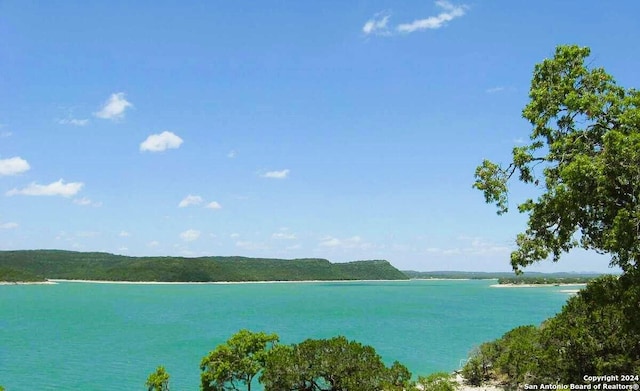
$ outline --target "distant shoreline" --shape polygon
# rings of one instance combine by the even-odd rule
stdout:
[[[365,282],[393,282],[422,281],[470,281],[473,279],[465,278],[418,278],[420,279],[398,280],[391,280],[387,279],[383,280],[290,280],[243,281],[135,281],[113,280],[98,280],[76,279],[49,279],[45,281],[37,282],[0,282],[0,285],[30,285],[68,283],[82,283],[105,284],[145,285],[208,285],[217,284],[221,285],[240,284],[263,284],[286,283],[342,283]]]
[[[557,286],[568,287],[575,286],[584,287],[588,284],[584,283],[552,283],[530,284],[517,284],[510,283],[506,284],[494,284],[489,287],[496,288],[525,288],[548,287],[552,287]]]
[[[186,281],[182,282],[178,281],[123,281],[101,280],[81,280],[59,279],[51,279],[47,281],[54,283],[83,283],[106,284],[149,285],[211,285],[254,284],[300,283],[325,283],[329,282],[334,283],[367,282],[396,282],[409,281],[407,280],[283,280],[261,281],[205,281],[201,282],[193,281]]]
[[[452,281],[460,281],[481,280],[495,280],[495,278],[478,279],[464,278],[443,278],[437,277],[439,278],[412,278],[409,280],[429,281],[447,281],[451,280]]]
[[[304,283],[329,283],[378,282],[396,282],[419,281],[452,281],[495,280],[495,278],[480,279],[462,278],[414,278],[407,280],[346,280],[276,280],[254,281],[135,281],[113,280],[97,280],[75,279],[48,279],[45,281],[26,282],[16,281],[0,281],[0,285],[51,285],[61,283],[82,283],[105,284],[146,285],[207,285],[216,284],[220,285],[243,284]],[[585,287],[586,283],[559,283],[537,284],[517,284],[509,283],[507,284],[493,284],[489,286],[492,288],[525,288],[548,287],[558,286],[563,287]]]
[[[55,284],[57,283],[51,280],[47,280],[45,281],[0,281],[0,285],[50,285]]]

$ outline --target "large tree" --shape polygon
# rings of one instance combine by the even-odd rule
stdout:
[[[574,46],[558,46],[554,56],[535,66],[529,95],[530,101],[523,111],[523,116],[533,127],[529,144],[513,148],[511,163],[504,167],[486,159],[477,169],[474,187],[484,192],[485,201],[496,204],[499,215],[508,211],[508,183],[515,178],[540,189],[541,195],[535,199],[528,199],[518,205],[519,211],[529,215],[527,230],[516,237],[517,248],[511,255],[511,264],[516,272],[535,262],[552,257],[553,261],[559,260],[561,254],[577,247],[611,255],[611,264],[619,266],[625,272],[640,268],[640,93],[634,89],[626,89],[617,85],[612,77],[601,68],[591,68],[584,63],[590,53],[589,48]]]
[[[276,334],[267,334],[263,332],[254,332],[244,329],[236,333],[224,344],[220,345],[201,360],[201,387],[203,391],[239,391],[243,389],[250,391],[253,379],[264,367],[268,351],[279,339]]]
[[[373,347],[363,345],[354,341],[349,341],[343,336],[328,339],[309,339],[297,344],[286,346],[278,346],[272,350],[266,363],[265,369],[260,379],[266,391],[367,391],[383,389],[388,390],[409,390],[411,375],[407,368],[396,362],[390,367],[386,367]]]

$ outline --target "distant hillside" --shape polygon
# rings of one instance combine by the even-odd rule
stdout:
[[[552,273],[530,272],[524,272],[521,276],[516,276],[514,272],[476,272],[454,271],[431,271],[427,272],[411,271],[403,271],[404,274],[413,279],[426,279],[433,278],[456,279],[492,279],[515,280],[520,281],[532,279],[572,279],[576,278],[585,279],[591,279],[600,276],[600,273],[574,273],[562,272]]]
[[[24,270],[20,270],[13,268],[4,267],[0,266],[0,282],[41,282],[46,280],[43,277],[33,273]]]
[[[207,257],[193,258],[171,257],[130,257],[106,253],[53,250],[24,250],[20,251],[0,251],[0,270],[5,269],[11,272],[13,277],[23,275],[33,279],[71,279],[133,281],[193,282],[288,281],[317,280],[398,280],[409,278],[385,260],[361,261],[345,263],[332,263],[324,259],[295,259],[291,260],[238,257]]]

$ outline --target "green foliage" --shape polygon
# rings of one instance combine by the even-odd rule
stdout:
[[[498,357],[497,341],[484,343],[472,351],[468,360],[462,370],[462,375],[466,382],[474,386],[479,386],[493,377],[493,372],[492,368]]]
[[[4,267],[0,267],[0,281],[5,282],[42,282],[46,280],[43,277],[29,271],[22,270],[14,268]]]
[[[201,360],[201,390],[206,391],[216,391],[239,390],[237,383],[242,383],[250,391],[252,381],[257,374],[264,368],[269,349],[278,339],[277,334],[267,334],[263,332],[255,333],[244,329],[236,333],[224,344],[220,345]]]
[[[422,391],[454,391],[459,387],[458,383],[453,380],[450,374],[443,372],[437,372],[425,377],[419,375],[417,383]]]
[[[539,330],[533,326],[521,326],[507,332],[498,340],[483,344],[477,349],[473,351],[463,369],[462,374],[466,381],[472,385],[478,386],[489,380],[495,380],[515,386],[535,377],[538,370],[538,358],[541,352],[539,344]]]
[[[549,277],[531,277],[515,276],[517,277],[503,278],[498,279],[498,284],[532,284],[536,285],[543,284],[585,284],[595,279],[595,276],[591,277],[555,277],[557,278]]]
[[[615,373],[640,373],[640,330],[638,326],[640,305],[640,287],[634,282],[638,280],[629,274],[620,277],[608,276],[592,282],[583,290],[569,300],[560,314],[544,323],[541,330],[540,341],[542,349],[539,378],[544,381],[575,383],[582,381],[584,375],[603,375]]]
[[[542,327],[522,326],[511,330],[498,340],[484,344],[474,351],[461,372],[471,385],[480,385],[488,380],[497,380],[513,386],[527,382],[551,384],[583,384],[585,375],[630,374],[640,373],[640,305],[640,288],[636,272],[615,276],[604,276],[591,282],[575,296],[570,298],[559,314],[543,323]]]
[[[554,57],[536,65],[530,89],[530,101],[523,111],[523,115],[533,126],[530,144],[513,148],[511,163],[506,168],[486,160],[477,168],[474,187],[484,192],[486,203],[496,203],[499,215],[508,211],[508,183],[516,173],[519,181],[541,188],[544,192],[535,200],[529,199],[518,205],[519,212],[529,214],[528,226],[525,232],[518,235],[516,240],[518,247],[511,255],[511,265],[516,270],[551,256],[557,261],[561,254],[575,247],[594,250],[611,254],[611,262],[626,271],[639,266],[640,252],[640,93],[633,89],[625,89],[616,85],[612,77],[601,68],[589,69],[584,63],[590,52],[588,48],[573,46],[558,46]]]
[[[158,366],[154,372],[150,374],[145,384],[148,388],[148,391],[169,391],[169,379],[170,377],[163,366]]]
[[[502,337],[497,346],[498,354],[495,363],[495,370],[506,377],[511,385],[517,385],[534,376],[538,367],[538,360],[540,355],[539,338],[539,330],[534,326],[521,326],[509,331]]]
[[[528,281],[526,283],[585,283],[601,275],[602,274],[586,273],[563,272],[551,273],[529,272],[524,275],[515,276],[513,272],[476,272],[454,271],[432,271],[424,272],[403,270],[402,272],[408,277],[412,279],[497,279],[501,281],[516,280],[507,282],[512,283],[516,281]]]
[[[297,259],[291,260],[237,257],[211,257],[191,258],[169,257],[129,257],[103,253],[95,253],[52,250],[34,250],[30,251],[0,251],[0,269],[7,268],[26,276],[43,276],[50,279],[72,279],[134,281],[192,281],[196,282],[213,281],[290,281],[311,280],[408,279],[405,275],[386,261],[376,260],[333,264],[323,259]]]
[[[411,374],[404,366],[396,362],[389,368],[385,367],[380,357],[372,347],[363,345],[354,341],[349,341],[343,337],[318,340],[308,339],[299,344],[287,346],[278,346],[272,350],[260,380],[266,391],[336,391],[340,390],[359,391],[366,391],[382,389],[393,390],[407,389],[410,385]]]

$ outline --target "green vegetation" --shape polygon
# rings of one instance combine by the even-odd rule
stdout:
[[[513,272],[475,272],[453,271],[431,271],[427,272],[411,271],[401,271],[411,279],[493,279],[506,280],[510,279],[525,280],[529,279],[535,282],[526,282],[528,283],[543,283],[534,281],[548,280],[544,283],[556,283],[555,280],[559,283],[568,283],[567,281],[571,281],[570,283],[579,283],[572,280],[575,279],[580,279],[580,283],[585,283],[601,275],[597,273],[569,273],[565,272],[553,273],[527,272],[516,276]]]
[[[373,348],[342,337],[336,337],[329,339],[308,339],[298,344],[286,345],[278,345],[279,336],[271,334],[241,330],[222,344],[217,347],[203,358],[201,364],[201,391],[231,391],[250,390],[254,379],[260,374],[258,381],[263,384],[265,391],[367,391],[383,389],[389,391],[415,391],[415,384],[411,382],[411,374],[405,366],[397,362],[387,368]],[[169,375],[161,365],[148,378],[146,385],[150,391],[168,391]],[[453,391],[453,388],[443,388],[446,384],[421,378],[427,384],[432,384],[434,388],[424,389],[434,391]]]
[[[535,372],[537,374],[541,349],[539,345],[539,329],[534,326],[520,326],[508,332],[499,339],[482,345],[472,353],[462,371],[464,378],[472,385],[479,386],[487,381],[492,380],[514,387],[526,381],[533,381]]]
[[[169,379],[170,377],[163,366],[158,366],[156,371],[150,374],[145,384],[148,388],[148,391],[169,391]]]
[[[243,329],[231,337],[226,343],[219,346],[201,360],[201,390],[206,391],[216,391],[237,390],[237,382],[245,385],[247,390],[251,391],[251,384],[255,376],[264,368],[269,350],[279,339],[276,334],[256,333]]]
[[[0,281],[5,282],[41,282],[45,281],[45,278],[41,276],[27,270],[23,270],[9,267],[4,267],[0,266]]]
[[[420,376],[418,379],[417,384],[422,391],[455,391],[458,387],[458,383],[452,380],[451,375],[445,372],[437,372],[426,377]]]
[[[559,379],[566,383],[582,381],[584,375],[607,374],[640,374],[640,322],[640,287],[637,283],[637,276],[626,274],[618,278],[610,276],[599,279],[589,284],[585,290],[569,300],[560,314],[544,323],[541,327],[540,335],[541,357],[538,377],[545,380]]]
[[[529,214],[528,227],[516,240],[518,247],[511,255],[511,265],[516,272],[533,263],[550,258],[557,262],[562,254],[576,247],[611,255],[610,265],[621,267],[621,276],[606,276],[595,279],[568,301],[559,314],[543,323],[540,327],[526,326],[514,329],[498,340],[484,344],[472,353],[463,371],[468,381],[478,385],[490,378],[514,386],[527,382],[535,384],[584,384],[586,375],[640,374],[640,235],[640,91],[620,87],[602,68],[589,69],[584,65],[590,49],[574,46],[559,46],[554,57],[536,65],[530,91],[530,102],[523,111],[523,116],[533,124],[532,144],[513,148],[513,162],[506,168],[486,160],[477,169],[475,187],[483,191],[486,201],[497,205],[499,215],[508,210],[508,182],[516,173],[520,181],[543,190],[537,200],[528,199],[518,206],[519,212]]]
[[[266,391],[279,391],[283,390],[300,391],[324,391],[342,390],[365,391],[382,389],[393,390],[401,390],[408,386],[411,375],[405,367],[396,362],[389,369],[384,365],[380,357],[372,347],[363,345],[354,341],[349,341],[343,337],[336,337],[326,340],[317,340],[309,339],[301,343],[288,346],[279,346],[271,352],[260,380],[264,385]]]
[[[340,263],[333,264],[323,259],[300,259],[290,260],[235,257],[208,257],[192,258],[170,257],[129,257],[104,253],[94,253],[53,250],[32,250],[28,251],[0,251],[0,268],[7,268],[28,277],[32,275],[50,279],[71,279],[133,281],[200,282],[215,281],[290,281],[313,280],[375,280],[386,279],[390,280],[407,279],[405,275],[386,261],[381,260]]]
[[[512,272],[476,272],[454,271],[430,271],[426,272],[422,271],[405,270],[401,271],[410,278],[413,279],[481,279],[495,279],[503,277],[510,277],[514,275]]]
[[[638,267],[640,258],[640,158],[640,91],[619,87],[610,75],[601,68],[588,69],[584,63],[591,50],[575,46],[558,46],[554,57],[536,65],[529,95],[531,99],[522,114],[533,126],[530,144],[513,148],[513,161],[505,168],[486,159],[477,169],[474,187],[484,192],[486,202],[497,204],[499,215],[508,210],[508,182],[516,175],[521,182],[534,186],[537,192],[544,190],[537,200],[527,199],[518,206],[518,211],[529,214],[528,227],[516,240],[518,247],[511,255],[511,265],[516,270],[551,256],[556,262],[564,252],[576,247],[611,254],[611,263],[627,271]]]
[[[469,383],[479,385],[489,380],[493,380],[516,386],[525,382],[544,383],[583,384],[585,375],[628,374],[640,374],[640,335],[639,320],[640,288],[628,274],[620,277],[606,276],[590,282],[584,290],[568,300],[560,314],[544,322],[540,327],[522,326],[512,330],[496,341],[485,343],[472,353],[462,372]]]
[[[536,277],[514,276],[516,277],[504,278],[498,278],[498,284],[531,284],[535,285],[548,284],[585,284],[595,279],[597,277],[582,277],[578,276],[574,277],[550,277],[542,276]]]

